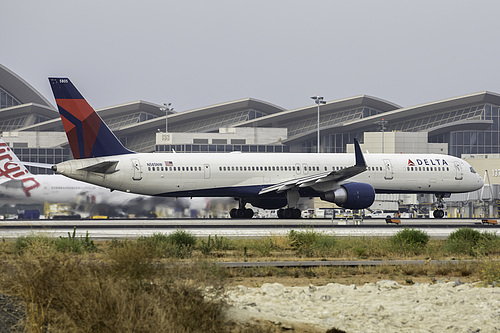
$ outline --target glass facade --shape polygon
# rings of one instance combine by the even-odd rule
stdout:
[[[414,132],[423,131],[438,126],[452,123],[457,121],[479,119],[484,119],[485,105],[480,105],[444,112],[437,111],[436,114],[413,118],[399,123],[388,123],[386,128],[390,131],[395,131]]]
[[[246,121],[261,117],[267,115],[264,113],[256,110],[250,109],[238,111],[237,112],[227,113],[213,117],[208,116],[203,118],[203,119],[185,122],[184,124],[169,126],[169,131],[174,132],[190,133],[199,132],[212,132],[217,130],[222,127],[229,127],[237,123]]]
[[[13,151],[18,157],[21,161],[26,161],[31,162],[51,164],[56,164],[64,161],[73,159],[72,153],[69,149],[57,148],[12,148]],[[27,166],[28,169],[34,174],[53,174],[53,171],[49,169]]]
[[[135,124],[152,119],[157,118],[157,116],[146,112],[135,112],[137,113],[123,115],[115,117],[110,118],[106,118],[105,122],[111,130],[114,130],[122,128],[126,126]]]
[[[11,118],[4,121],[0,121],[0,132],[8,131],[12,131],[25,126],[26,124],[27,116],[21,116],[23,117]]]
[[[352,144],[356,137],[363,144],[362,140],[363,136],[361,131],[358,133],[349,133],[321,134],[321,143],[320,141],[321,148],[321,152],[332,153],[342,153],[346,152],[346,144]],[[317,139],[315,138],[303,142],[301,146],[301,152],[306,153],[313,153],[317,152]]]
[[[15,98],[3,89],[0,86],[0,109],[20,105],[21,103]]]
[[[155,152],[171,152],[175,149],[175,152],[196,153],[226,153],[239,151],[245,153],[249,152],[254,153],[290,153],[290,147],[283,145],[270,145],[230,144],[182,144],[180,145],[156,145]]]
[[[454,131],[429,138],[429,142],[445,142],[449,143],[449,154],[459,157],[463,154],[500,154],[500,107],[497,105],[486,104],[476,108],[482,112],[476,115],[476,119],[485,120],[490,120],[494,123],[487,130],[477,131]]]
[[[361,119],[381,113],[380,111],[366,107],[361,107],[347,110],[327,113],[322,114],[320,110],[320,127],[327,127],[356,120]],[[279,127],[288,127],[288,136],[290,137],[317,130],[317,112],[311,117],[304,118],[291,122],[285,122],[279,124]]]
[[[454,131],[429,137],[429,143],[448,143],[449,150],[448,154],[459,157],[463,154],[500,154],[500,105],[480,104],[450,110],[437,110],[431,114],[414,117],[404,117],[404,121],[391,121],[386,126],[386,131],[414,132],[425,131],[441,126],[469,120],[491,120],[493,124],[486,130],[476,130]],[[322,152],[335,153],[342,153],[346,151],[346,145],[352,143],[354,138],[362,141],[364,131],[379,131],[380,127],[375,124],[359,132],[339,133],[338,129],[321,131],[321,142]],[[316,152],[317,138],[311,138],[300,143],[300,152]],[[344,111],[342,119],[332,122],[339,123],[348,122],[354,119],[360,119],[360,117],[352,118],[350,112]],[[316,129],[316,124],[311,124],[307,130]],[[322,121],[321,128],[328,125]]]

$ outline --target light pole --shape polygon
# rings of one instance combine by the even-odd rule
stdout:
[[[375,124],[381,125],[382,139],[382,153],[384,153],[385,148],[385,144],[384,140],[385,134],[384,135],[386,127],[385,126],[387,125],[388,121],[386,121],[383,117],[380,121],[376,121]]]
[[[320,153],[320,105],[322,104],[326,104],[326,101],[322,100],[325,99],[321,96],[318,96],[316,95],[311,97],[315,102],[317,105],[317,153]]]
[[[167,102],[169,103],[163,103],[164,107],[160,107],[160,110],[165,112],[166,116],[165,125],[166,125],[165,129],[165,133],[168,133],[168,112],[172,112],[174,110],[173,106],[171,109],[171,102]]]

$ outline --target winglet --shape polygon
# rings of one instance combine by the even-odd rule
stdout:
[[[354,139],[355,157],[355,166],[358,167],[367,168],[366,163],[359,144],[358,140],[355,137]]]
[[[73,155],[75,159],[116,155],[133,153],[125,148],[90,105],[86,101],[76,88],[68,78],[48,78],[51,86],[67,136]]]

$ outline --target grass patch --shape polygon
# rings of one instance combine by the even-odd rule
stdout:
[[[61,252],[76,253],[80,254],[85,252],[89,253],[97,251],[97,247],[94,242],[90,237],[87,230],[85,237],[76,237],[76,226],[71,234],[68,231],[68,237],[52,238],[45,235],[35,235],[35,234],[18,238],[15,242],[15,251],[19,254],[23,254],[26,250],[31,251],[54,252]]]
[[[157,257],[180,258],[189,258],[198,240],[191,233],[181,229],[179,229],[169,235],[158,233],[152,235],[154,236],[141,237],[136,241],[142,245],[150,248],[151,252],[155,254]]]
[[[288,237],[291,246],[296,252],[300,256],[310,257],[319,256],[325,256],[332,253],[332,251],[335,247],[336,241],[334,237],[317,232],[312,229],[308,230],[302,231],[289,230]]]
[[[223,304],[216,296],[223,292],[222,283],[224,276],[215,265],[197,263],[189,264],[164,263],[153,262],[151,247],[137,242],[126,241],[109,248],[110,252],[99,261],[87,254],[75,255],[65,252],[42,252],[25,250],[13,260],[3,264],[1,270],[2,277],[1,284],[2,290],[17,296],[27,304],[26,330],[32,332],[57,331],[104,332],[225,332],[224,316],[221,312]],[[204,287],[212,287],[211,294],[213,298],[208,301],[203,293]]]
[[[464,227],[466,228],[461,228],[451,233],[447,239],[445,249],[451,253],[456,254],[463,254],[478,257],[485,255],[498,254],[500,253],[500,238],[496,233],[482,232],[482,233],[474,229]]]
[[[399,231],[393,236],[389,239],[391,244],[396,252],[400,252],[404,254],[418,254],[424,252],[426,246],[430,239],[430,237],[427,233],[420,230],[407,228],[403,228],[403,229]]]
[[[291,285],[302,283],[324,284],[332,282],[346,284],[360,284],[390,278],[404,284],[460,278],[469,281],[481,280],[488,284],[496,284],[500,279],[500,265],[497,261],[499,252],[499,238],[496,234],[462,231],[446,240],[433,240],[411,229],[404,229],[393,238],[373,237],[334,237],[312,230],[292,231],[284,237],[274,236],[251,239],[229,239],[217,236],[199,239],[180,229],[170,234],[158,234],[133,240],[117,240],[93,243],[88,234],[78,238],[75,231],[66,237],[52,238],[41,235],[32,235],[18,238],[15,242],[0,241],[0,288],[2,292],[20,298],[26,305],[26,331],[39,332],[49,331],[148,332],[166,331],[175,332],[252,332],[245,327],[236,328],[234,323],[228,324],[222,310],[224,306],[221,296],[227,282],[252,281],[254,287],[264,282],[287,281]],[[295,260],[305,257],[315,260],[383,259],[431,259],[454,259],[484,258],[480,263],[461,262],[457,264],[424,265],[339,267],[281,267],[223,268],[215,264],[215,260],[243,261],[250,258],[254,261]],[[450,244],[469,241],[475,251],[464,251],[460,248],[452,250]]]

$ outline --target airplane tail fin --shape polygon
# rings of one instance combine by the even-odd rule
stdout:
[[[4,187],[13,188],[22,188],[28,198],[31,196],[30,191],[41,186],[35,178],[23,164],[10,148],[4,140],[0,137],[0,185]]]
[[[87,102],[68,78],[49,78],[50,83],[73,155],[75,159],[126,154],[133,153],[131,150],[126,149],[91,106]]]

